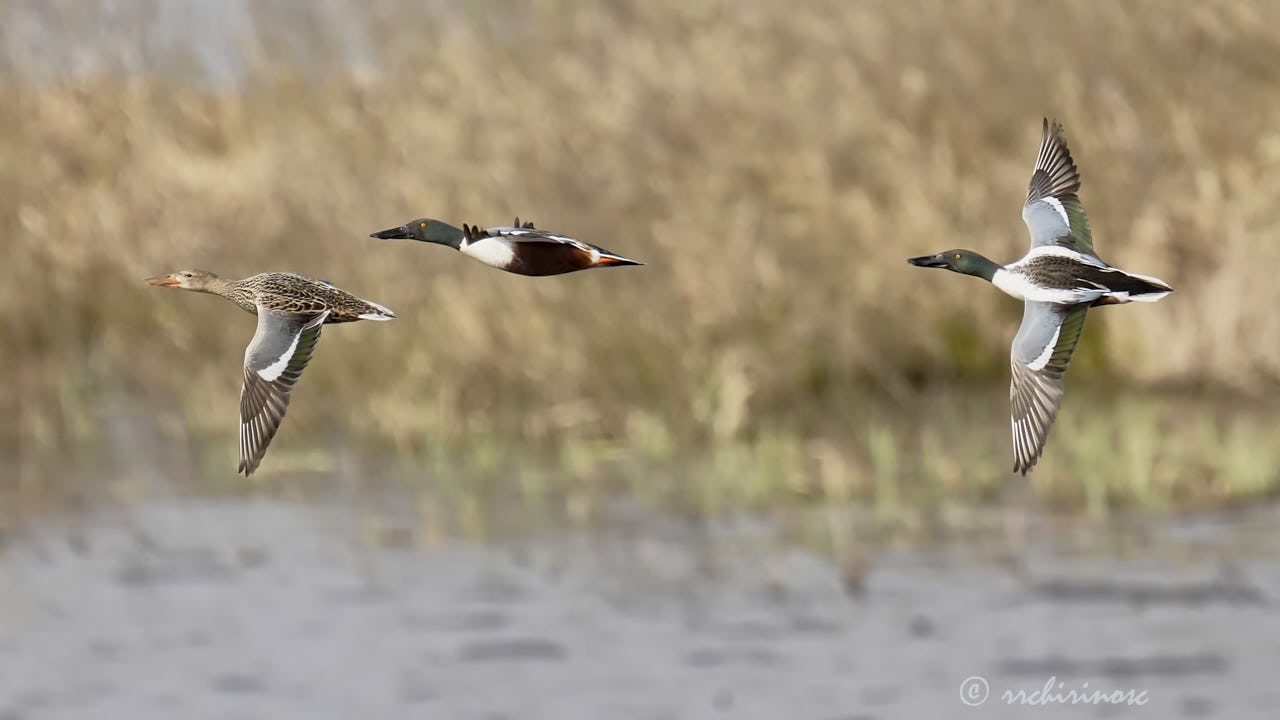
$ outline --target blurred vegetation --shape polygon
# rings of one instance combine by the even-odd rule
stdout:
[[[1026,250],[1019,210],[1045,114],[1065,121],[1099,251],[1110,263],[1168,280],[1178,291],[1161,303],[1092,312],[1045,459],[1029,481],[1037,494],[1066,507],[1099,510],[1118,504],[1155,509],[1214,505],[1274,494],[1280,475],[1280,282],[1280,125],[1280,3],[885,1],[588,3],[540,0],[527,2],[373,3],[337,25],[257,4],[234,81],[213,82],[194,55],[166,50],[151,73],[101,68],[46,78],[12,46],[0,76],[0,224],[7,232],[0,281],[0,455],[14,459],[4,489],[29,500],[66,464],[104,457],[232,483],[240,362],[255,321],[220,299],[145,287],[142,277],[192,266],[234,276],[287,268],[324,278],[400,313],[395,324],[361,323],[328,331],[263,466],[262,477],[391,461],[478,486],[501,477],[535,495],[550,488],[570,499],[617,487],[712,508],[824,499],[871,501],[887,511],[992,500],[1008,480],[1007,352],[1022,309],[974,279],[909,268],[905,257],[962,245],[1008,261]],[[647,262],[648,266],[538,279],[500,273],[439,247],[367,239],[367,233],[419,216],[501,225],[516,215]],[[93,4],[53,2],[41,10],[50,38],[95,29]],[[128,47],[132,24],[117,19],[109,28]]]

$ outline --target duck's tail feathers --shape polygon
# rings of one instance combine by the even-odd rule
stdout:
[[[614,266],[629,265],[644,265],[644,263],[639,261],[634,260],[597,248],[599,251],[599,258],[596,263],[598,265],[610,265]]]
[[[386,307],[368,300],[363,301],[370,307],[370,311],[358,315],[357,318],[365,320],[386,321],[398,318],[391,310]]]
[[[1107,279],[1105,286],[1108,292],[1093,302],[1094,306],[1121,304],[1132,302],[1156,302],[1173,291],[1172,287],[1157,278],[1126,272],[1111,268],[1107,273],[1112,276]]]
[[[1153,277],[1131,273],[1125,273],[1132,282],[1133,288],[1126,288],[1129,295],[1129,300],[1143,302],[1156,302],[1173,291],[1172,287],[1163,281]]]

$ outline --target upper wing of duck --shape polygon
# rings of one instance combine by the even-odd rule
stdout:
[[[1010,391],[1012,431],[1015,461],[1014,470],[1025,475],[1038,460],[1061,403],[1063,391],[1063,376],[1082,332],[1088,304],[1060,305],[1030,301],[1025,303],[1023,321],[1013,342],[1011,353],[1012,377]]]
[[[1088,219],[1077,194],[1080,187],[1080,177],[1065,140],[1062,125],[1056,122],[1051,124],[1045,118],[1042,140],[1022,214],[1031,236],[1031,247],[1058,245],[1095,257]]]
[[[587,252],[592,251],[592,246],[584,242],[571,237],[537,229],[530,222],[520,227],[518,217],[514,226],[503,226],[487,228],[481,228],[464,224],[464,233],[471,242],[473,238],[490,237],[498,237],[505,238],[512,242],[528,242],[568,244]]]
[[[289,403],[291,391],[311,358],[323,325],[329,314],[327,309],[315,315],[303,315],[275,312],[259,304],[257,330],[245,353],[244,376],[240,405],[240,470],[249,475],[257,468],[282,421]]]

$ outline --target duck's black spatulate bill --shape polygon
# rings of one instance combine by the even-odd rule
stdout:
[[[404,226],[391,228],[369,234],[371,238],[384,239],[412,239],[414,235]]]
[[[932,255],[909,258],[908,261],[911,265],[922,267],[931,267],[944,268],[949,267],[949,263],[940,255]]]

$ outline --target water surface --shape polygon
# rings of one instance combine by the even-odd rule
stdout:
[[[810,718],[820,720],[954,716],[1021,717],[1040,712],[1076,717],[1272,717],[1280,695],[1271,673],[1280,657],[1279,579],[1274,511],[1202,518],[1090,533],[1032,524],[1023,550],[1005,557],[976,542],[901,550],[861,547],[839,562],[792,545],[777,522],[751,517],[706,521],[674,518],[628,501],[615,502],[593,528],[544,530],[483,542],[443,539],[409,513],[372,520],[346,498],[315,501],[174,498],[45,517],[6,537],[0,571],[0,718],[552,718]],[[1055,676],[1072,688],[1141,689],[1151,698],[1146,707],[1012,708],[998,699],[1003,689],[1035,690]],[[961,681],[983,675],[994,692],[980,712],[961,704]]]

